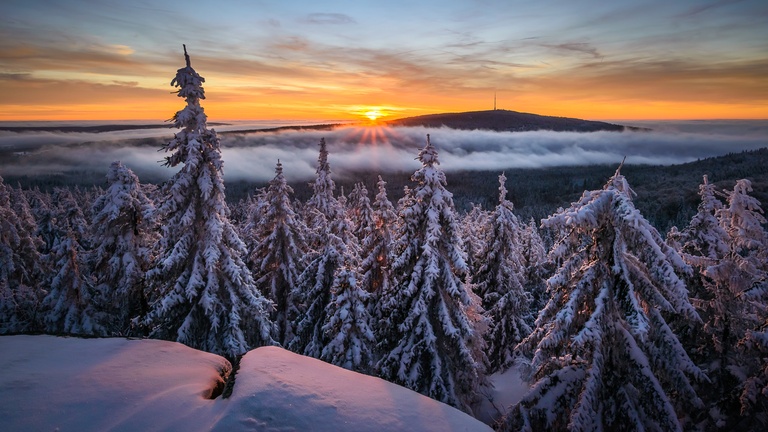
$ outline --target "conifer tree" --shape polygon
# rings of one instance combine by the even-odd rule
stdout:
[[[298,315],[298,309],[291,294],[292,288],[297,285],[303,267],[302,258],[306,250],[302,222],[295,213],[289,198],[293,191],[284,178],[282,165],[278,160],[275,176],[269,183],[263,198],[263,204],[252,207],[254,211],[251,216],[253,236],[256,241],[255,246],[249,256],[257,286],[262,293],[276,305],[272,317],[277,329],[276,340],[287,345],[293,337],[292,320]]]
[[[143,323],[151,328],[151,336],[180,342],[195,348],[232,357],[242,354],[251,348],[274,343],[272,336],[273,325],[268,316],[273,305],[257,291],[252,275],[243,259],[247,252],[234,227],[229,221],[224,189],[220,143],[215,131],[207,129],[207,118],[199,101],[205,97],[202,85],[204,79],[192,68],[185,48],[186,66],[179,69],[171,85],[179,87],[178,96],[185,99],[187,105],[173,116],[174,126],[180,130],[163,149],[171,154],[164,163],[171,167],[184,165],[163,187],[163,198],[158,207],[162,228],[161,255],[147,275],[160,294]]]
[[[304,206],[304,215],[310,238],[308,238],[310,248],[316,251],[323,249],[323,235],[328,229],[328,223],[342,218],[343,208],[333,194],[336,186],[332,178],[330,165],[328,161],[328,152],[325,139],[321,138],[319,145],[318,165],[316,169],[316,177],[314,182],[309,185],[313,187],[313,194]]]
[[[684,417],[683,404],[700,408],[704,406],[692,387],[691,377],[706,381],[705,377],[690,359],[667,323],[666,315],[698,322],[699,318],[688,299],[686,287],[678,275],[690,271],[677,253],[665,244],[658,233],[633,205],[631,188],[618,170],[602,190],[588,191],[567,209],[544,220],[542,225],[566,234],[556,242],[553,252],[556,262],[561,263],[554,276],[548,280],[550,299],[536,321],[536,329],[517,347],[530,361],[525,373],[534,383],[528,394],[509,411],[501,430],[558,430],[581,431],[606,430],[654,430],[677,431],[682,429],[678,416]]]
[[[680,249],[685,259],[695,267],[703,269],[721,260],[729,252],[728,233],[724,230],[716,216],[718,214],[722,214],[723,205],[717,198],[715,185],[710,183],[706,174],[703,178],[703,183],[699,188],[700,203],[697,211],[686,229],[679,233],[676,240],[680,243]]]
[[[299,312],[295,325],[295,336],[288,346],[292,351],[319,359],[328,340],[322,328],[326,320],[327,307],[331,299],[331,290],[335,283],[336,271],[345,260],[353,265],[358,265],[359,247],[353,234],[351,225],[341,205],[333,196],[335,185],[332,179],[325,140],[321,140],[316,180],[313,187],[314,193],[307,204],[305,211],[309,212],[310,230],[314,239],[315,252],[309,257],[308,265],[299,277],[299,282],[291,294],[299,308]]]
[[[732,191],[726,192],[727,206],[722,206],[714,196],[714,187],[708,184],[705,176],[705,184],[701,187],[702,202],[698,212],[687,229],[680,235],[685,257],[697,267],[701,274],[697,303],[705,323],[698,349],[701,358],[714,384],[704,388],[712,403],[712,421],[717,425],[732,428],[743,426],[755,419],[753,408],[768,405],[764,403],[746,404],[743,396],[753,381],[744,379],[760,370],[765,355],[760,351],[760,336],[768,311],[768,263],[768,237],[762,227],[765,221],[759,201],[749,195],[752,186],[748,180],[739,180]]]
[[[38,238],[42,241],[42,246],[38,249],[43,256],[49,253],[53,245],[55,229],[52,210],[51,197],[47,194],[43,194],[37,187],[26,192],[27,197],[32,213],[37,225],[35,233]]]
[[[151,238],[152,226],[150,219],[155,207],[145,195],[135,174],[120,162],[114,161],[106,177],[109,184],[107,191],[95,200],[92,207],[93,219],[93,237],[96,247],[91,256],[93,271],[97,286],[97,290],[104,293],[108,301],[112,316],[108,325],[113,334],[124,335],[134,333],[131,329],[131,319],[144,316],[148,311],[148,303],[144,281],[151,259],[148,243],[157,239]]]
[[[531,303],[532,319],[536,316],[546,301],[546,279],[545,275],[549,268],[546,248],[535,221],[532,217],[529,222],[523,226],[520,238],[520,250],[522,253],[522,264],[524,273],[522,278],[525,291],[531,295]]]
[[[379,373],[384,378],[441,401],[469,412],[482,380],[482,366],[475,357],[477,340],[482,336],[475,334],[475,324],[466,314],[474,306],[469,292],[462,279],[467,270],[452,195],[446,188],[445,174],[438,167],[437,151],[430,142],[428,134],[426,146],[419,152],[418,158],[423,166],[412,175],[415,187],[403,202],[407,206],[402,209],[403,230],[396,244],[395,258],[392,264],[392,273],[397,275],[391,296],[387,301],[381,345],[384,356],[378,364]]]
[[[392,230],[397,220],[397,215],[393,206],[387,197],[386,183],[379,175],[378,180],[378,191],[373,204],[372,225],[368,227],[361,248],[361,262],[360,271],[362,276],[361,288],[370,294],[368,310],[374,322],[378,322],[383,316],[380,299],[384,295],[391,295],[391,274],[389,268],[392,251],[391,247],[393,239],[393,234]]]
[[[488,223],[489,214],[478,205],[473,204],[471,210],[461,219],[461,234],[464,241],[464,247],[467,257],[468,275],[475,275],[482,264],[482,260],[478,255],[482,253],[482,250],[488,240],[486,231]]]
[[[502,173],[499,177],[499,185],[500,196],[498,206],[488,219],[488,242],[478,254],[478,260],[481,264],[473,281],[476,285],[476,292],[481,293],[483,306],[492,320],[489,331],[486,335],[489,365],[489,372],[504,370],[512,365],[514,347],[532,331],[528,324],[530,320],[530,295],[524,291],[521,275],[523,268],[520,247],[520,227],[511,202],[506,199],[507,190],[505,186],[506,176]]]
[[[348,198],[348,217],[352,224],[353,233],[357,237],[358,241],[362,243],[370,227],[373,223],[373,211],[370,200],[368,196],[368,191],[363,183],[356,183]]]
[[[763,430],[768,426],[768,318],[765,318],[761,325],[753,330],[748,330],[739,343],[739,348],[744,352],[749,361],[744,363],[748,370],[746,379],[741,386],[739,396],[741,421],[737,425],[746,429]],[[765,303],[768,292],[768,281],[762,281],[758,288],[762,291],[759,299]]]
[[[36,315],[41,295],[39,284],[42,278],[41,270],[41,259],[38,248],[42,242],[34,235],[36,227],[24,194],[5,185],[0,176],[0,334],[30,331],[35,329]]]
[[[47,333],[103,336],[107,333],[102,323],[106,320],[104,308],[105,301],[104,293],[95,288],[92,277],[88,270],[87,261],[88,252],[83,245],[83,239],[87,230],[85,218],[69,189],[56,189],[54,193],[53,202],[59,204],[54,210],[52,218],[56,226],[53,238],[53,245],[49,257],[53,274],[49,284],[49,290],[42,302],[43,328]]]
[[[372,364],[372,354],[371,347],[374,342],[374,336],[369,326],[370,316],[364,303],[370,295],[359,287],[354,270],[345,265],[338,269],[334,279],[334,285],[331,291],[331,300],[327,306],[325,322],[322,329],[328,342],[323,348],[320,358],[325,361],[353,371],[368,372]]]

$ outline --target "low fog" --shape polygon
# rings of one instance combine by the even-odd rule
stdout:
[[[354,172],[411,172],[420,166],[415,159],[428,134],[438,150],[442,168],[448,172],[458,170],[502,170],[573,165],[618,164],[626,156],[626,164],[679,164],[699,159],[768,146],[768,121],[717,121],[713,122],[695,122],[633,123],[653,130],[644,132],[599,132],[587,133],[542,131],[528,132],[498,132],[425,128],[343,127],[327,130],[238,133],[222,128],[221,138],[226,180],[265,182],[274,176],[274,166],[278,159],[283,163],[286,178],[290,181],[310,179],[314,175],[319,139],[324,136],[328,145],[332,170],[339,176]],[[113,160],[120,160],[136,172],[143,181],[163,180],[172,176],[179,168],[164,167],[161,162],[166,153],[157,150],[174,135],[170,128],[102,133],[0,132],[0,175],[6,177],[86,171],[105,172]]]

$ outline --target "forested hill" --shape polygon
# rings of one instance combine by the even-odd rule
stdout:
[[[435,114],[404,118],[387,122],[388,126],[401,126],[448,127],[454,129],[471,130],[514,131],[529,131],[542,130],[588,132],[601,131],[622,131],[626,129],[638,129],[625,126],[603,122],[563,117],[546,116],[507,110],[490,110],[486,111],[479,111],[456,113]]]

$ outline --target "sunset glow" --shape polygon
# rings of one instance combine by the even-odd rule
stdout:
[[[495,93],[497,108],[550,115],[596,119],[657,119],[768,118],[768,93],[763,72],[768,68],[768,30],[764,24],[768,4],[760,0],[733,2],[653,1],[641,8],[629,2],[557,1],[541,6],[526,2],[492,0],[480,8],[475,2],[380,4],[340,1],[319,12],[313,2],[264,2],[257,10],[239,2],[226,2],[206,12],[204,20],[176,0],[165,1],[152,9],[121,3],[52,0],[56,7],[37,7],[37,2],[0,2],[0,121],[39,120],[101,120],[168,119],[179,107],[169,83],[176,70],[184,64],[180,44],[186,43],[196,70],[206,78],[206,113],[216,121],[259,119],[377,122],[416,115],[493,109]]]
[[[366,117],[373,122],[374,122],[383,115],[382,114],[381,112],[377,110],[373,110],[365,113]]]

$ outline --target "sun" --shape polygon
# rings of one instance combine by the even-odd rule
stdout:
[[[376,109],[374,109],[364,113],[365,117],[367,117],[370,121],[374,122],[383,115],[382,112]]]

